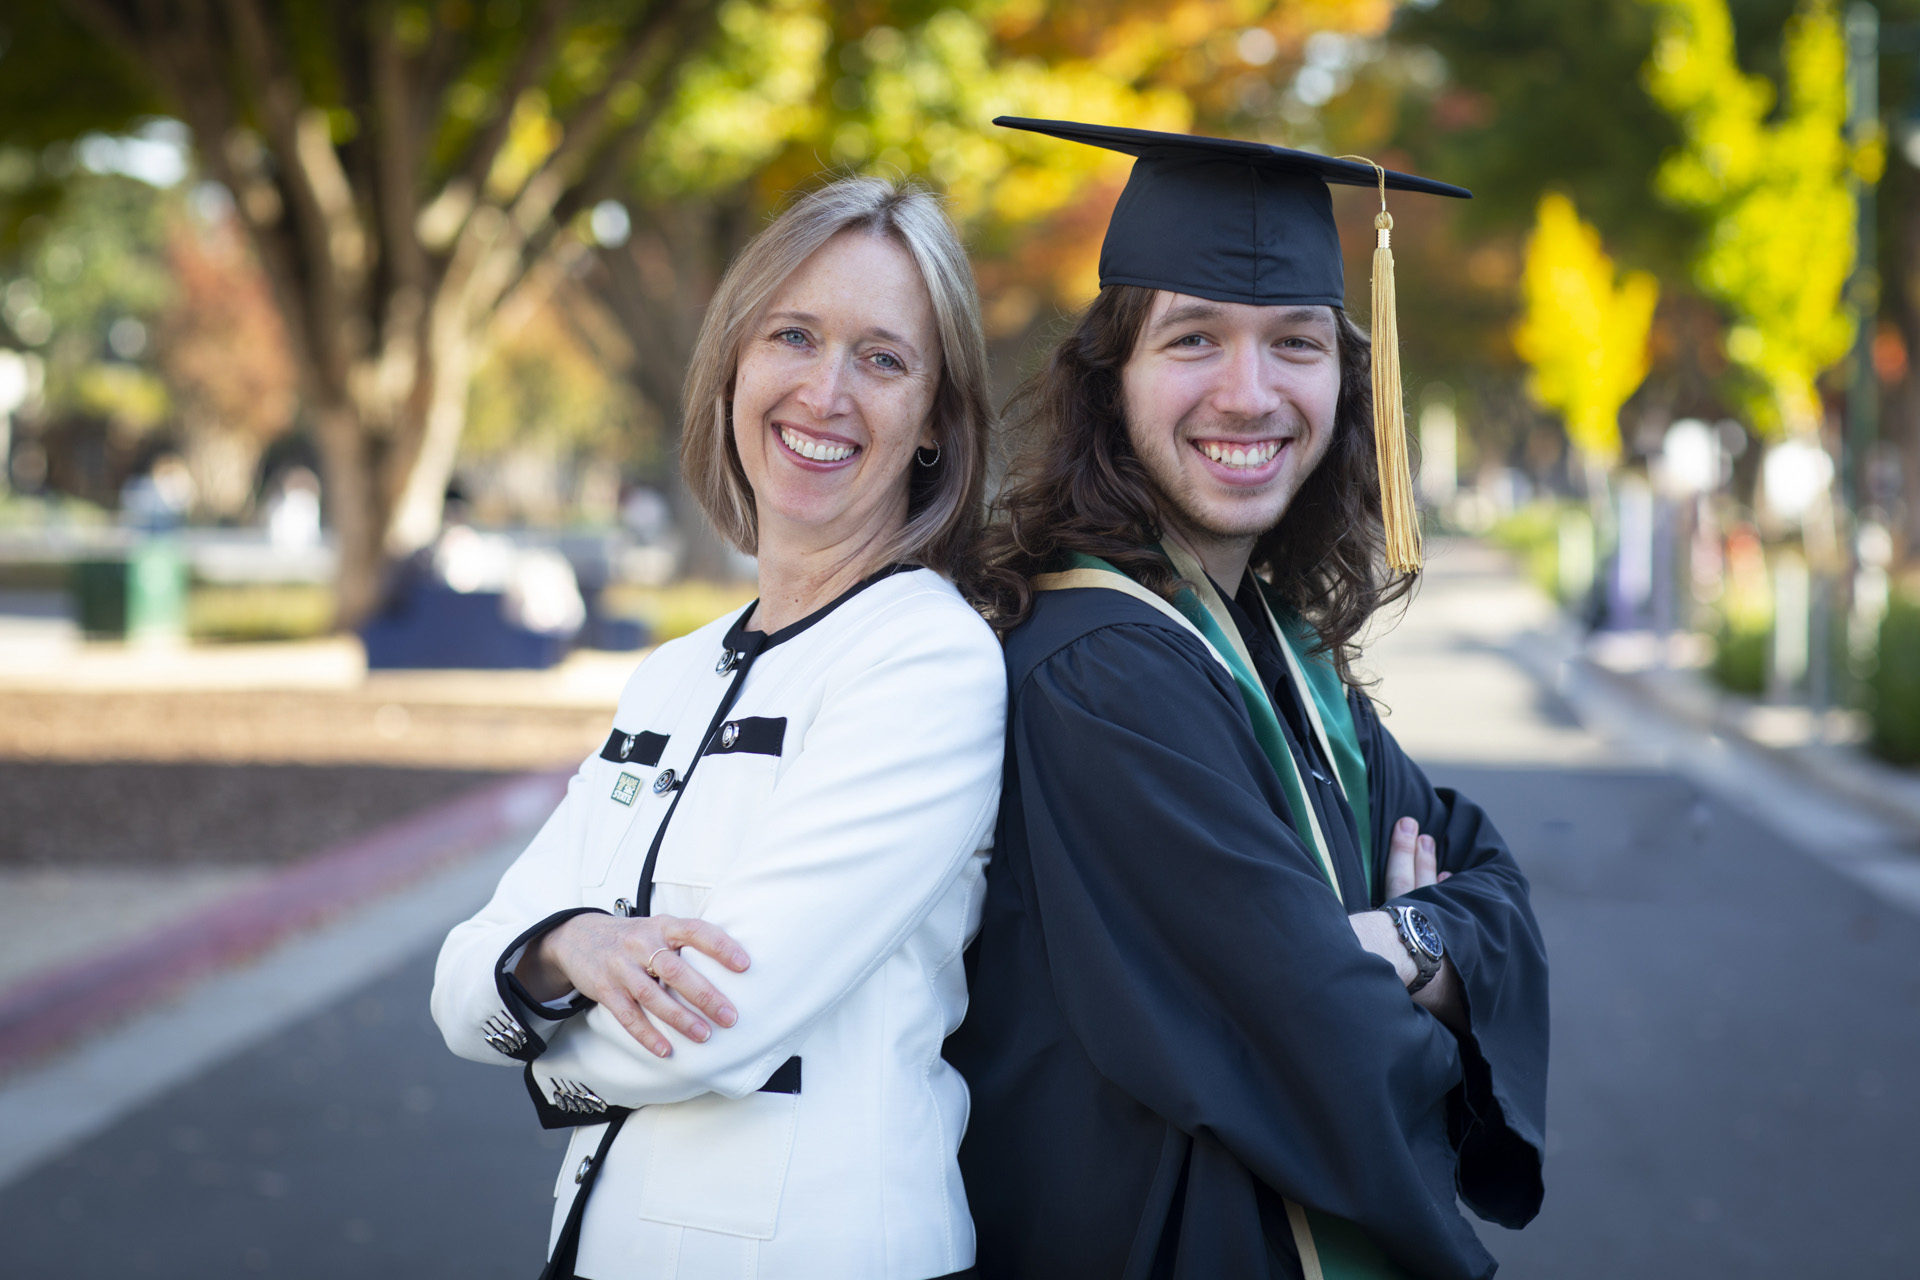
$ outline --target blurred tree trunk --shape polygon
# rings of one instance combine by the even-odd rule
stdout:
[[[386,563],[433,540],[464,423],[468,380],[480,339],[492,315],[565,238],[574,216],[607,193],[662,109],[684,63],[713,30],[713,6],[694,0],[638,0],[618,7],[617,42],[595,74],[563,95],[541,91],[572,71],[559,60],[571,6],[545,0],[501,30],[469,6],[436,8],[431,18],[373,1],[269,4],[266,0],[68,0],[74,11],[139,71],[190,126],[205,171],[227,187],[272,287],[323,461],[325,501],[340,551],[339,616],[350,627],[378,607]],[[482,106],[454,120],[455,88],[477,91]]]
[[[683,426],[681,391],[706,307],[728,263],[756,230],[746,192],[735,192],[711,201],[689,200],[662,204],[641,212],[626,243],[602,251],[587,278],[592,291],[621,328],[633,351],[625,374],[667,430],[670,458],[660,479],[676,524],[685,542],[680,572],[689,577],[720,578],[731,576],[729,549],[687,487],[678,464],[678,443]]]
[[[1907,367],[1893,396],[1885,397],[1880,427],[1883,439],[1895,447],[1900,464],[1904,518],[1899,540],[1908,563],[1920,563],[1920,204],[1910,199],[1900,203],[1898,256],[1895,261],[1898,274],[1891,277],[1894,288],[1893,310],[1907,354]]]

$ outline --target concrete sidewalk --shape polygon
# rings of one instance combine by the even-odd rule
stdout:
[[[564,774],[529,774],[484,787],[266,875],[159,926],[126,937],[90,928],[79,930],[101,940],[100,949],[75,955],[63,964],[24,970],[0,993],[0,1073],[28,1063],[76,1037],[211,975],[251,960],[295,934],[402,889],[430,873],[504,840],[526,835],[546,817],[564,792]]]
[[[503,870],[550,812],[564,790],[564,774],[542,773],[511,777],[250,882],[125,940],[67,958],[65,963],[18,970],[0,994],[0,1184],[112,1123],[138,1105],[386,971],[434,940],[484,902]]]
[[[430,944],[483,901],[503,869],[556,804],[571,764],[600,743],[615,702],[642,653],[579,652],[549,671],[366,672],[357,640],[154,648],[115,643],[42,644],[0,628],[0,760],[51,773],[78,766],[60,803],[100,816],[85,787],[113,784],[114,769],[312,770],[333,779],[358,766],[450,772],[524,770],[395,821],[277,867],[270,856],[251,861],[151,855],[145,845],[172,839],[128,827],[125,856],[19,857],[0,867],[0,1180],[105,1126],[138,1104],[302,1017]],[[155,830],[175,825],[158,811]]]
[[[1584,639],[1563,633],[1558,643],[1578,645],[1580,659],[1593,674],[1643,702],[1652,712],[1713,737],[1731,740],[1893,822],[1909,826],[1920,838],[1920,769],[1901,768],[1876,757],[1864,746],[1869,730],[1863,712],[1831,708],[1821,716],[1800,705],[1775,705],[1721,690],[1705,675],[1703,655],[1688,653],[1690,637],[1675,637],[1665,643],[1651,635],[1601,635]]]
[[[1774,829],[1799,847],[1908,913],[1920,914],[1920,775],[1884,764],[1845,741],[1814,741],[1804,725],[1796,735],[1790,708],[1760,708],[1712,689],[1695,667],[1649,662],[1644,638],[1588,637],[1522,578],[1505,552],[1465,539],[1435,539],[1428,549],[1426,572],[1404,619],[1377,622],[1361,668],[1380,677],[1373,694],[1388,712],[1386,724],[1417,761],[1669,769]]]

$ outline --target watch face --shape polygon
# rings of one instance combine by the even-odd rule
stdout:
[[[1444,946],[1437,931],[1426,917],[1418,911],[1409,911],[1407,922],[1411,933],[1417,944],[1433,958],[1438,959],[1444,954]]]

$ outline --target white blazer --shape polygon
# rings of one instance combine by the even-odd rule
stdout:
[[[576,1195],[576,1176],[606,1130],[605,1107],[636,1108],[601,1163],[584,1215],[576,1273],[597,1280],[707,1280],[712,1277],[926,1280],[973,1265],[974,1237],[956,1157],[968,1110],[966,1085],[940,1054],[966,1009],[961,954],[978,927],[999,789],[1007,694],[1000,648],[990,630],[944,578],[921,568],[881,579],[772,637],[748,668],[736,702],[715,720],[734,678],[727,641],[741,636],[731,617],[661,646],[640,665],[624,690],[606,748],[580,766],[563,801],[478,915],[453,929],[439,956],[431,1010],[453,1052],[477,1061],[526,1067],[543,1123],[577,1126],[556,1183],[555,1240]],[[749,952],[751,968],[737,975],[690,949],[681,953],[736,1005],[739,1021],[698,1044],[663,1026],[675,1052],[663,1061],[644,1049],[603,1009],[576,998],[574,1015],[532,1004],[509,972],[527,943],[562,914],[590,908],[622,914],[636,895],[647,854],[671,809],[657,852],[651,911],[711,920]]]

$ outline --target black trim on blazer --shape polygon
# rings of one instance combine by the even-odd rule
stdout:
[[[757,608],[757,600],[737,615],[721,643],[731,661],[715,669],[718,675],[733,675],[684,773],[679,775],[672,788],[674,798],[656,828],[642,867],[634,901],[640,914],[650,914],[655,867],[664,838],[691,776],[714,741],[731,708],[738,699],[754,662],[763,652],[797,636],[868,587],[901,572],[920,567],[908,564],[895,564],[886,567],[858,583],[810,615],[771,634],[746,629],[746,623]]]
[[[615,727],[599,754],[599,758],[616,763],[632,763],[650,767],[657,766],[670,736],[647,731],[631,735]]]
[[[625,1109],[610,1105],[605,1112],[591,1113],[562,1110],[547,1098],[529,1060],[523,1072],[523,1080],[542,1128],[552,1130],[583,1127],[606,1122],[612,1115]],[[796,1055],[790,1058],[778,1068],[756,1092],[786,1095],[799,1095],[802,1091],[802,1058]]]
[[[708,743],[705,755],[733,754],[756,754],[779,757],[782,753],[787,718],[745,717],[737,720],[726,721]],[[729,728],[736,730],[729,744]]]
[[[631,1109],[615,1109],[606,1117],[607,1129],[599,1141],[583,1175],[578,1178],[580,1184],[548,1262],[540,1274],[539,1280],[576,1280],[577,1253],[585,1208],[607,1154],[631,1113]],[[531,1068],[527,1075],[531,1086]]]
[[[796,1055],[790,1058],[770,1076],[757,1092],[797,1095],[801,1093],[802,1058]]]
[[[794,638],[828,616],[840,606],[867,588],[899,573],[916,570],[924,566],[908,563],[896,563],[883,568],[849,588],[839,596],[803,618],[770,634],[746,630],[745,623],[759,605],[757,599],[738,616],[723,639],[722,645],[729,650],[751,649],[754,654]],[[748,637],[758,637],[757,647]]]
[[[573,996],[564,1011],[549,1009],[531,995],[507,966],[507,962],[523,947],[565,921],[579,915],[592,913],[612,914],[596,907],[577,907],[553,913],[517,936],[503,951],[495,967],[496,990],[504,1007],[519,1021],[528,1038],[526,1044],[508,1056],[531,1064],[546,1048],[545,1040],[532,1028],[531,1020],[560,1021],[592,1007],[595,1002],[582,995]]]

